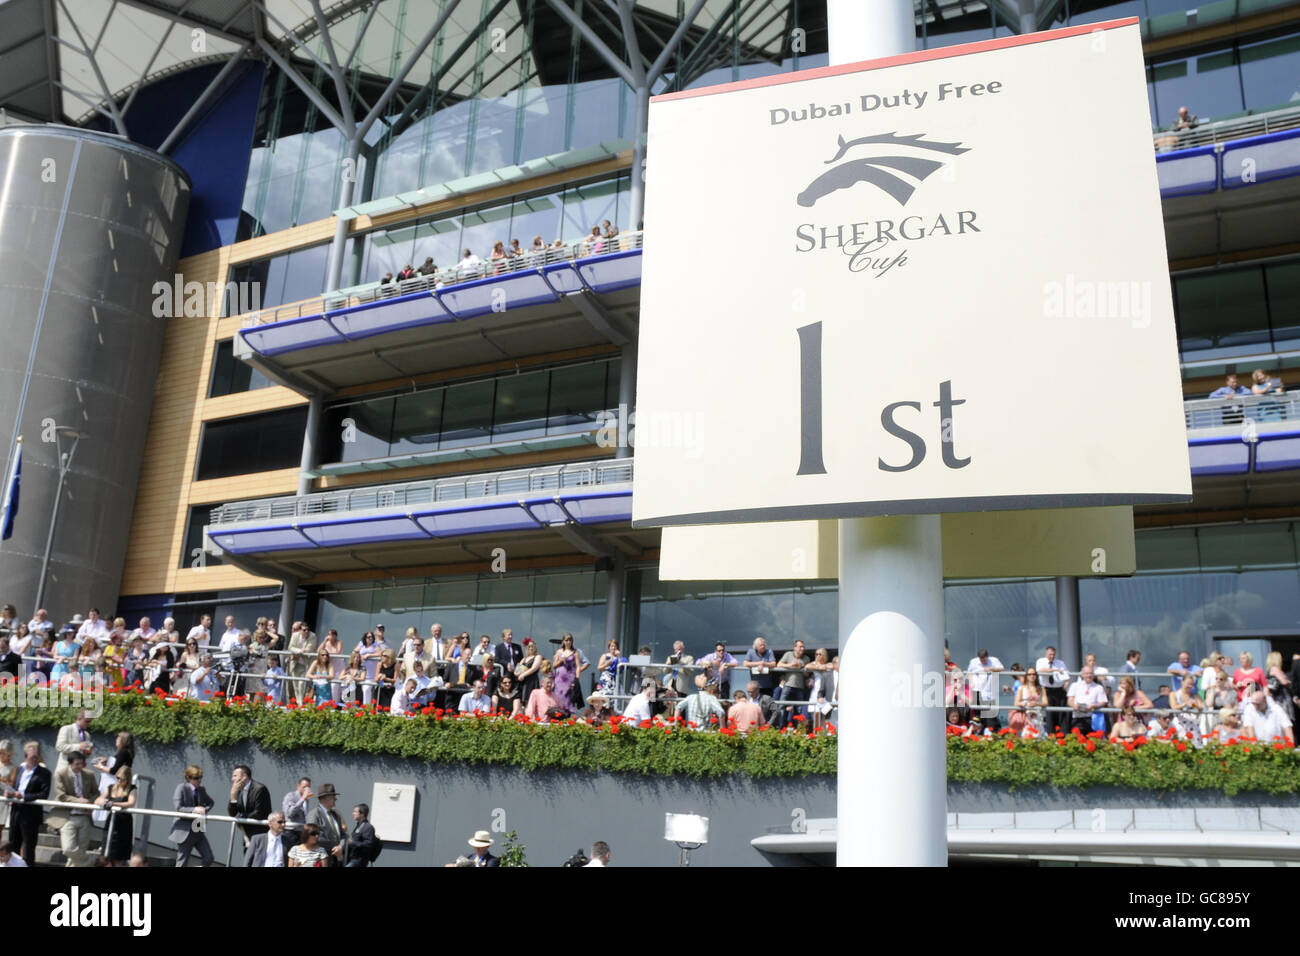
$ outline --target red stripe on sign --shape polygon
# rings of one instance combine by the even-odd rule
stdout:
[[[950,47],[919,51],[868,61],[825,67],[763,77],[655,96],[650,99],[652,103],[759,88],[820,78],[876,70],[899,65],[938,60],[994,50],[1011,48],[1125,27],[1140,23],[1137,16],[1098,23],[1081,25],[1019,36],[1013,36],[969,43]]]

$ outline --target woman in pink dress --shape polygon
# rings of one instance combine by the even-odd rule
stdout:
[[[1247,694],[1262,689],[1266,689],[1266,678],[1262,669],[1253,665],[1253,655],[1248,652],[1243,651],[1239,657],[1240,668],[1233,674],[1233,683],[1237,690],[1239,701],[1243,700]]]

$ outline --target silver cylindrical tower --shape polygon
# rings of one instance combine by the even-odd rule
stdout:
[[[20,502],[11,539],[0,542],[0,600],[16,604],[24,621],[32,614],[59,480],[59,445],[66,452],[81,434],[62,490],[43,601],[53,620],[64,620],[95,605],[111,616],[118,591],[141,467],[180,467],[185,449],[177,449],[177,461],[142,462],[166,320],[155,315],[155,282],[172,284],[190,197],[189,179],[175,163],[115,136],[62,127],[34,126],[0,129],[0,434],[0,453],[11,464],[18,434],[24,437]]]

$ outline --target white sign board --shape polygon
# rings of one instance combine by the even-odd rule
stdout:
[[[414,785],[374,782],[372,790],[370,821],[375,828],[376,834],[382,840],[393,843],[407,843],[412,842],[415,807],[416,789]]]
[[[639,350],[634,526],[1189,501],[1191,489],[1167,263],[1139,31],[1134,20],[1049,32],[672,94],[652,100],[643,270]]]

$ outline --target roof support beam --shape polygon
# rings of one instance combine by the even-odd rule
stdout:
[[[175,144],[190,123],[208,104],[235,68],[249,52],[250,44],[245,44],[241,49],[231,56],[230,60],[226,63],[171,131],[158,149],[159,153],[166,155]]]
[[[592,46],[612,69],[634,89],[636,85],[633,74],[626,63],[610,49],[582,19],[562,0],[546,0],[551,7],[582,36],[584,40]]]
[[[328,61],[327,70],[334,84],[342,115],[348,121],[350,129],[346,131],[350,139],[355,136],[355,116],[352,108],[351,95],[347,87],[346,77],[337,57],[333,42],[320,5],[319,0],[311,0],[311,4]]]
[[[112,92],[108,86],[93,52],[87,44],[84,36],[63,0],[57,0],[63,12],[64,16],[72,27],[79,41],[82,45],[80,49],[59,37],[53,37],[56,41],[86,56],[91,66],[102,93],[111,118],[118,133],[124,136],[128,135],[123,116],[117,106]]]

